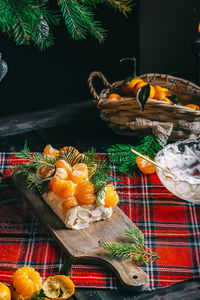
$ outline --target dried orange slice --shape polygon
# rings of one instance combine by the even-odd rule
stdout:
[[[154,165],[150,162],[138,156],[136,159],[136,163],[141,172],[145,174],[151,174],[155,173],[156,170]],[[146,155],[143,155],[148,158],[150,158]]]
[[[73,182],[77,183],[81,181],[89,179],[88,178],[88,169],[86,164],[82,163],[79,163],[75,164],[72,168],[72,172],[70,176],[70,178]]]
[[[50,155],[56,157],[58,156],[59,152],[59,151],[55,149],[49,144],[45,146],[44,150],[44,154],[46,155]]]
[[[0,299],[3,300],[11,300],[11,292],[8,286],[4,284],[1,282],[0,283]]]
[[[32,297],[35,292],[39,291],[42,287],[42,279],[39,273],[33,268],[28,266],[24,266],[15,271],[15,272],[13,276],[11,292],[12,292],[12,298],[13,300],[18,299],[22,299],[26,297]]]
[[[94,188],[93,184],[89,181],[80,181],[77,185],[75,193],[75,196],[80,206],[81,205],[94,205],[94,204],[96,201],[96,197],[94,193]]]
[[[74,183],[70,180],[64,180],[58,179],[53,183],[52,190],[55,195],[61,198],[66,199],[73,196],[75,191],[76,184]]]
[[[45,178],[49,177],[54,171],[54,168],[50,168],[45,166],[42,166],[37,169],[37,174],[42,177]]]
[[[45,282],[44,283],[42,288],[46,297],[56,300],[62,300],[67,299],[73,295],[75,291],[75,287],[74,284],[70,278],[64,275],[56,275],[54,276],[49,276]]]
[[[115,190],[114,185],[110,183],[110,184],[107,185],[106,190],[106,194],[104,199],[104,203],[105,207],[111,207],[116,206],[119,200],[119,197],[116,191]]]

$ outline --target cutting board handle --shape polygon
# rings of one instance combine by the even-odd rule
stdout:
[[[114,259],[108,256],[100,249],[98,255],[96,250],[95,253],[90,253],[87,257],[85,256],[80,259],[88,260],[92,261],[94,263],[100,263],[113,270],[114,274],[116,275],[120,282],[122,288],[135,290],[138,291],[142,291],[146,289],[148,287],[149,283],[149,278],[147,274],[130,259],[120,260]]]

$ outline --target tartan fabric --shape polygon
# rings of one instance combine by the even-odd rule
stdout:
[[[160,257],[156,262],[147,266],[141,266],[149,276],[150,281],[149,290],[153,290],[158,288],[163,287],[194,277],[199,277],[200,273],[200,205],[195,204],[179,199],[166,190],[159,180],[156,174],[136,176],[131,178],[126,177],[122,177],[116,174],[115,166],[112,166],[112,175],[123,178],[123,182],[116,182],[115,186],[120,197],[119,206],[136,225],[141,229],[144,234],[146,242],[146,246],[157,252]],[[3,175],[0,179],[0,281],[8,284],[11,282],[14,271],[21,266],[28,265],[32,266],[39,271],[44,281],[50,275],[57,274],[66,258],[66,254],[62,251],[34,213],[30,207],[28,201],[24,200],[21,195],[14,186],[9,176],[11,167],[22,161],[7,153],[0,153],[0,170]],[[107,288],[116,289],[118,285],[118,281],[111,271],[99,265],[89,264],[74,264],[72,268],[72,274],[71,278],[77,287],[84,288]]]

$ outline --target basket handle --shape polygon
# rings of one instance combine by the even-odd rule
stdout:
[[[100,101],[100,98],[95,89],[93,85],[93,79],[94,77],[98,77],[102,79],[104,85],[107,87],[111,88],[112,86],[107,80],[104,75],[101,72],[95,71],[93,72],[89,75],[89,77],[88,82],[91,94],[93,95],[96,100]]]

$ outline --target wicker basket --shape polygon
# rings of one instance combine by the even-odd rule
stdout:
[[[168,141],[172,141],[183,140],[189,138],[195,138],[200,135],[200,112],[187,107],[175,105],[159,100],[149,99],[145,105],[144,111],[141,111],[138,103],[135,97],[129,97],[123,96],[121,87],[125,81],[121,81],[110,84],[102,73],[98,72],[92,72],[89,77],[88,81],[91,93],[97,101],[97,106],[100,111],[100,115],[103,120],[107,122],[109,127],[115,132],[119,134],[131,136],[140,136],[158,132],[169,135],[167,137]],[[138,76],[148,82],[153,76],[152,85],[159,85],[170,89],[175,80],[176,83],[171,92],[179,96],[183,105],[190,104],[195,104],[200,105],[200,87],[189,81],[168,75],[160,74],[151,74],[151,73]],[[101,78],[104,84],[107,88],[101,91],[101,92],[98,96],[93,85],[93,78],[97,76]],[[122,96],[120,100],[114,99],[107,99],[108,94],[112,92],[118,92]]]

